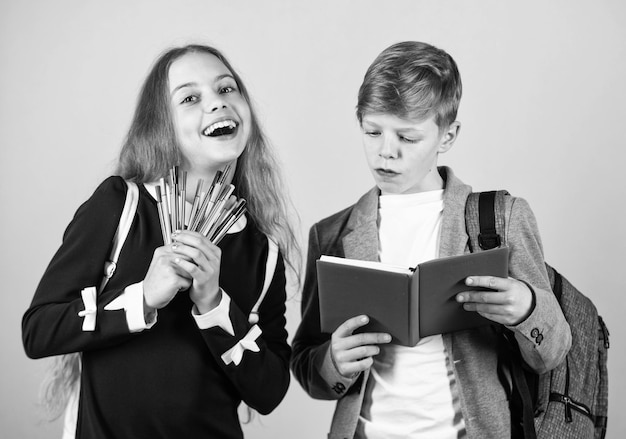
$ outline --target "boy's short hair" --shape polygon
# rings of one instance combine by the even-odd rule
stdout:
[[[423,42],[405,41],[393,45],[381,52],[368,69],[359,91],[356,113],[360,124],[365,114],[372,113],[381,113],[390,114],[405,119],[423,120],[435,115],[435,121],[440,129],[446,128],[455,121],[462,92],[461,78],[456,63],[450,55],[442,50]]]

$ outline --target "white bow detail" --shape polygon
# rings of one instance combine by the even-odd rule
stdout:
[[[83,331],[94,331],[96,324],[96,317],[97,309],[96,300],[97,292],[95,287],[87,287],[82,290],[81,293],[82,298],[85,309],[77,314],[81,317],[84,317],[82,328]]]
[[[250,350],[254,352],[259,352],[259,348],[255,341],[262,334],[262,330],[258,325],[254,325],[248,332],[245,337],[238,342],[230,349],[224,353],[221,357],[225,364],[229,365],[232,361],[235,365],[239,365],[242,359],[245,350]]]

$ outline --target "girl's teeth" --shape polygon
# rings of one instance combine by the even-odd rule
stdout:
[[[235,129],[237,125],[234,121],[230,120],[216,122],[205,129],[204,134],[205,135],[209,136],[213,135],[216,131],[225,128],[229,128],[233,131]]]
[[[220,121],[208,127],[205,131],[205,135],[210,135],[218,129],[228,127],[235,129],[236,125],[233,121]]]

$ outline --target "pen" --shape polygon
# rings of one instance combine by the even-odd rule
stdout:
[[[181,199],[180,221],[181,229],[185,229],[187,225],[185,223],[186,200],[186,188],[187,172],[183,170],[182,173],[182,182],[180,186],[180,201]]]
[[[206,209],[204,213],[204,217],[202,222],[198,224],[197,229],[200,233],[206,228],[213,215],[214,210],[216,203],[218,203],[220,195],[222,192],[222,183],[220,178],[211,189],[210,197],[208,193],[209,200],[207,204]]]
[[[168,220],[166,220],[164,212],[164,207],[162,201],[161,188],[157,184],[156,188],[157,202],[157,206],[161,228],[163,239],[165,245],[169,244],[171,241],[169,229],[169,224]]]
[[[204,179],[199,179],[197,183],[194,199],[191,210],[189,219],[188,228],[190,230],[194,230],[194,222],[201,200],[202,192],[202,188],[204,183]]]
[[[238,202],[233,214],[230,217],[222,226],[217,232],[215,237],[211,240],[216,246],[220,242],[228,231],[239,219],[246,211],[246,200],[241,198]]]
[[[166,183],[164,178],[160,178],[160,184],[163,190],[163,194],[162,192],[165,211],[164,209],[165,219],[169,222],[170,220],[170,209],[169,200],[170,202],[169,193],[169,189]]]
[[[231,195],[226,202],[219,216],[210,228],[206,235],[208,237],[211,239],[215,234],[216,230],[223,224],[227,221],[230,216],[235,209],[237,204],[237,196]]]
[[[178,224],[178,213],[179,209],[178,196],[178,186],[176,180],[177,167],[175,165],[169,172],[171,191],[170,190],[171,204],[171,226],[173,231],[179,229]]]
[[[209,230],[219,217],[223,209],[224,205],[234,190],[234,185],[230,184],[220,192],[212,210],[208,213],[207,219],[202,228],[201,233],[206,236]]]
[[[204,235],[208,237],[212,229],[213,229],[220,224],[215,224],[220,221],[221,215],[224,207],[234,190],[234,185],[230,184],[226,185],[226,181],[230,173],[231,166],[227,165],[221,173],[217,181],[215,190],[217,194],[217,198],[213,204],[207,209],[207,215],[205,221],[199,231]]]
[[[214,191],[216,186],[221,178],[222,172],[218,170],[214,177],[213,181],[204,197],[192,224],[192,230],[197,231],[201,228],[200,225],[205,218],[208,207],[211,200],[211,196]]]
[[[223,171],[222,172],[221,183],[224,184],[228,175],[230,171],[231,167],[230,165],[227,165]]]

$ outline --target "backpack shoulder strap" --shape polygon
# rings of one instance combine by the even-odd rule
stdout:
[[[505,220],[505,197],[510,194],[504,190],[481,192],[474,192],[469,195],[466,204],[466,209],[465,216],[467,232],[470,240],[470,248],[472,252],[491,249],[506,245]]]
[[[268,236],[268,253],[266,261],[266,269],[263,287],[261,293],[251,311],[248,319],[250,324],[256,324],[258,321],[258,310],[261,304],[264,299],[273,278],[278,258],[279,249],[277,243]]]
[[[496,248],[506,245],[505,198],[509,193],[503,190],[484,192],[473,192],[467,197],[465,213],[466,229],[469,239],[470,251],[475,252]],[[501,336],[498,348],[500,358],[498,362],[498,373],[505,374],[504,368],[508,368],[513,384],[511,397],[512,437],[517,438],[536,439],[536,433],[534,423],[534,397],[522,364],[521,354],[513,336],[509,336],[505,330],[501,330]]]
[[[120,253],[131,227],[137,209],[139,194],[138,186],[133,182],[126,180],[127,188],[126,198],[117,229],[113,238],[113,243],[109,259],[105,264],[104,271],[104,276],[99,291],[102,291],[115,272]]]

